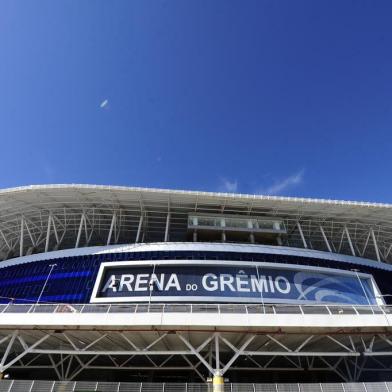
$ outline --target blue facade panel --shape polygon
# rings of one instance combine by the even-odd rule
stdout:
[[[27,263],[0,268],[0,302],[5,303],[12,301],[16,303],[27,303],[36,302],[43,288],[52,264],[56,264],[48,280],[39,302],[80,303],[89,303],[100,266],[102,262],[122,261],[163,260],[191,260],[218,260],[241,261],[251,261],[300,265],[307,265],[346,270],[357,268],[362,272],[372,274],[382,294],[390,294],[392,290],[392,272],[379,269],[341,262],[295,256],[230,252],[193,251],[156,251],[152,252],[140,252],[118,253],[82,256],[68,257]]]

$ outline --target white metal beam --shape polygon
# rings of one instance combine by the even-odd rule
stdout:
[[[50,334],[46,334],[37,341],[30,346],[20,354],[18,355],[13,359],[9,362],[4,364],[1,371],[3,371],[7,369],[17,362],[27,354],[30,353],[35,352],[34,349],[40,344],[46,340],[51,336]]]
[[[81,216],[78,232],[76,241],[75,246],[75,248],[78,248],[79,246],[82,232],[83,226],[84,225],[86,229],[87,230],[85,222],[85,213],[83,212]]]
[[[177,335],[194,355],[198,358],[209,371],[212,375],[213,373],[214,375],[215,371],[203,357],[184,337],[179,333],[177,333]],[[186,355],[186,353],[183,354]]]
[[[139,243],[140,241],[140,237],[142,229],[143,222],[144,218],[144,214],[142,210],[139,220],[139,221],[137,233],[135,243]]]
[[[379,249],[376,238],[373,228],[371,228],[370,231],[372,238],[376,254],[377,259],[379,262],[381,261]]]
[[[45,252],[48,252],[49,248],[49,244],[50,238],[51,228],[52,218],[51,214],[49,214],[48,219],[47,230],[45,246]]]
[[[23,256],[23,252],[24,232],[24,218],[22,215],[20,225],[20,253],[19,251],[20,256]]]
[[[10,250],[12,249],[12,248],[9,243],[7,239],[2,230],[0,230],[0,233],[9,251]]]
[[[165,233],[164,242],[168,242],[169,240],[169,235],[170,221],[170,217],[171,215],[169,211],[167,215],[166,222]]]
[[[332,252],[332,249],[326,235],[322,226],[321,224],[319,227],[322,234],[322,236],[329,252]]]
[[[346,235],[350,248],[351,252],[353,256],[356,256],[353,245],[350,234],[349,233],[347,226],[344,226],[344,231]]]
[[[307,249],[308,247],[305,237],[303,233],[301,225],[299,221],[296,222],[296,223],[303,243],[304,247],[305,248]]]
[[[109,245],[111,240],[112,235],[114,228],[115,227],[117,218],[116,217],[116,213],[114,212],[112,216],[112,218],[110,227],[107,239],[106,245]]]
[[[255,336],[256,335],[251,335],[245,342],[235,353],[233,356],[227,363],[221,371],[222,375],[228,370],[238,357],[244,353],[244,351],[249,344],[254,340]]]
[[[12,333],[11,338],[2,357],[0,364],[0,373],[2,373],[4,369],[4,366],[5,362],[7,359],[11,349],[18,334],[18,332],[17,330]]]

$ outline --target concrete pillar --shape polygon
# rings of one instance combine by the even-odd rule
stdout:
[[[219,373],[213,375],[213,392],[224,392],[224,377]]]

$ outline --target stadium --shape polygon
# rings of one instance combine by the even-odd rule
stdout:
[[[392,317],[389,305],[392,301],[392,205],[359,202],[89,185],[44,185],[0,190],[0,391],[154,391],[250,391],[392,391]]]

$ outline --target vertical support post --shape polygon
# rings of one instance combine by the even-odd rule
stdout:
[[[222,375],[216,375],[216,373],[213,377],[213,392],[224,392],[224,379]]]
[[[222,231],[221,238],[222,238],[222,242],[226,242],[226,235],[225,231]]]
[[[363,257],[365,253],[367,247],[371,234],[370,229],[369,232],[363,248],[362,253],[359,254]]]
[[[297,226],[303,243],[305,249],[309,248],[308,247],[306,240],[303,233],[302,228],[298,220],[297,222]]]
[[[138,227],[137,233],[135,241],[135,243],[138,243],[140,240],[140,236],[142,228],[143,220],[143,212],[142,210],[140,217]]]
[[[78,248],[79,246],[82,230],[84,222],[85,217],[84,212],[81,217],[80,223],[78,231],[77,238],[75,245],[75,248]]]
[[[114,212],[112,217],[111,224],[107,240],[107,245],[109,245],[111,240],[111,239],[115,224],[116,224],[116,213]]]
[[[376,254],[377,258],[377,259],[380,263],[381,260],[379,252],[379,248],[378,247],[375,235],[373,228],[371,228],[370,231],[372,238],[375,249]]]
[[[51,214],[49,214],[48,221],[47,232],[46,237],[45,248],[45,252],[48,252],[49,248],[50,235],[51,229],[51,225],[52,219]]]
[[[21,219],[20,236],[20,256],[23,256],[23,246],[24,230],[24,218],[22,215]]]
[[[165,233],[164,242],[168,242],[169,240],[169,235],[170,219],[170,214],[171,216],[170,212],[168,212],[166,222]]]
[[[214,341],[215,345],[215,373],[220,373],[220,360],[219,343],[219,337],[218,333],[215,333]]]
[[[213,376],[213,392],[224,392],[224,380],[221,369],[220,368],[220,357],[219,338],[219,334],[215,332],[215,372]]]
[[[323,237],[325,243],[327,247],[328,251],[332,253],[332,249],[327,238],[323,228],[321,225],[319,227]]]
[[[196,229],[193,233],[193,242],[197,242],[197,232]]]
[[[353,245],[351,239],[347,226],[344,226],[344,230],[349,243],[350,249],[353,256],[356,256]]]

